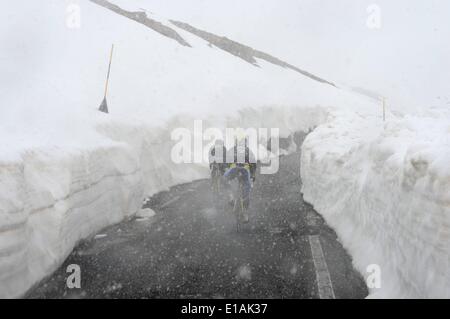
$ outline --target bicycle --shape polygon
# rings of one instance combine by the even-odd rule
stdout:
[[[219,164],[215,163],[213,165],[212,163],[211,178],[211,188],[214,195],[217,196],[220,194],[220,189],[221,183],[222,173],[220,169]]]
[[[236,220],[236,231],[239,232],[240,232],[243,218],[244,210],[244,205],[242,197],[242,195],[239,195],[238,197],[234,199],[233,208],[233,212],[235,216]],[[241,184],[240,181],[239,184]],[[241,187],[240,185],[239,189]],[[242,192],[240,191],[239,191],[240,193]]]
[[[239,174],[237,180],[238,186],[233,193],[233,200],[232,205],[233,207],[232,212],[234,215],[236,219],[236,228],[237,232],[240,232],[244,223],[244,213],[245,215],[247,209],[246,208],[244,204],[243,191],[243,187],[244,187],[242,179],[242,177],[239,172]]]

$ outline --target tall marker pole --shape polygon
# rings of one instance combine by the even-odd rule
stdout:
[[[100,106],[99,111],[106,113],[109,113],[107,103],[106,97],[107,97],[108,88],[110,75],[112,60],[114,48],[114,44],[112,44],[110,55],[107,77],[106,81],[104,94],[104,98]]]

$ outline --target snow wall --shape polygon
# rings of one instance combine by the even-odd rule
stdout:
[[[389,120],[385,124],[377,117],[352,111],[340,111],[317,107],[311,108],[266,108],[242,110],[237,117],[224,119],[210,117],[203,122],[203,127],[279,127],[284,137],[296,131],[317,127],[306,139],[302,147],[301,169],[303,195],[337,232],[339,239],[352,256],[355,268],[367,279],[372,273],[376,264],[380,271],[380,285],[370,288],[372,298],[449,298],[450,214],[450,151],[448,123],[445,116],[407,117]],[[171,119],[163,126],[155,127],[112,121],[99,124],[96,131],[112,141],[104,146],[69,153],[47,150],[43,151],[35,150],[24,153],[21,161],[0,164],[0,207],[2,207],[0,223],[0,297],[19,297],[40,280],[57,269],[79,241],[93,235],[106,226],[117,223],[139,211],[144,198],[177,184],[208,177],[207,164],[174,164],[170,156],[175,141],[170,140],[170,133],[177,127],[193,128],[194,118],[180,115]]]
[[[302,147],[301,170],[303,195],[336,231],[342,243],[352,256],[355,268],[368,279],[371,298],[450,298],[450,126],[448,114],[438,114],[389,120],[384,124],[378,119],[347,113],[340,113],[330,117],[326,124],[320,126],[307,136]],[[378,273],[380,281],[375,280]]]
[[[116,223],[138,212],[144,198],[177,184],[207,177],[209,172],[207,164],[175,164],[171,158],[171,149],[176,141],[171,141],[171,132],[176,128],[193,128],[194,118],[180,115],[169,120],[163,127],[152,127],[147,124],[138,125],[115,121],[106,121],[98,125],[97,131],[110,141],[101,147],[83,148],[69,152],[63,149],[30,150],[24,153],[20,161],[0,162],[0,297],[20,297],[35,284],[58,268],[80,240],[94,235],[103,228]],[[326,120],[326,110],[319,108],[275,108],[267,107],[258,109],[243,109],[236,117],[223,119],[211,117],[203,122],[203,128],[214,127],[220,128],[233,127],[282,127],[280,134],[286,136],[298,130],[307,130]]]
[[[143,198],[174,185],[207,176],[206,165],[175,165],[170,159],[170,134],[175,127],[191,127],[194,119],[207,118],[204,127],[280,127],[283,135],[319,125],[303,144],[302,171],[304,196],[336,231],[343,244],[352,256],[356,268],[367,277],[367,265],[378,264],[381,271],[381,288],[370,289],[372,297],[449,297],[449,210],[450,114],[425,114],[394,119],[390,113],[385,124],[370,112],[379,110],[379,103],[367,103],[338,90],[261,61],[258,68],[219,50],[182,30],[177,30],[195,49],[182,47],[150,30],[87,1],[81,1],[83,28],[67,30],[60,15],[67,10],[65,2],[53,1],[33,4],[29,1],[16,1],[18,7],[6,11],[2,30],[9,34],[6,48],[0,52],[3,69],[0,122],[0,297],[18,297],[60,265],[79,240],[91,236],[104,227],[118,222],[139,211]],[[111,43],[115,43],[114,70],[108,101],[112,107],[112,115],[101,115],[92,101],[101,101],[103,89],[97,85],[104,82],[106,59]],[[238,112],[244,105],[313,105],[309,108],[262,108]],[[237,117],[216,120],[206,115],[212,105]],[[139,124],[134,120],[124,121],[131,114],[150,123]],[[181,110],[191,110],[191,117],[178,115]],[[317,107],[316,105],[339,107],[340,111]],[[170,120],[163,125],[160,120],[170,116]]]

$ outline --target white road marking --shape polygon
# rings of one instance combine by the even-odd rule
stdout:
[[[308,237],[312,255],[313,261],[315,266],[316,278],[319,296],[320,299],[335,299],[335,296],[332,283],[327,264],[325,259],[320,241],[320,237],[317,235],[310,235]]]
[[[306,218],[308,226],[310,226],[315,227],[313,226],[318,226],[320,219],[320,217],[316,216],[318,215],[311,212],[308,212]]]
[[[176,196],[170,200],[169,201],[165,203],[160,206],[160,209],[162,209],[175,202],[179,199],[180,199],[180,196]]]
[[[184,195],[188,193],[195,192],[195,190],[190,188],[188,189],[178,193],[180,195]]]
[[[271,229],[268,231],[272,234],[280,234],[282,231],[283,230],[279,227],[275,227]]]

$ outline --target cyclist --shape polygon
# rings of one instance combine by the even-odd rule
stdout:
[[[216,181],[215,179],[220,177],[224,175],[226,168],[227,168],[226,159],[227,150],[222,140],[216,140],[214,145],[210,148],[209,153],[209,163],[211,175],[211,178],[213,186]]]
[[[242,184],[242,195],[244,209],[243,216],[243,222],[248,222],[248,216],[247,212],[250,202],[250,195],[252,184],[255,180],[256,170],[257,166],[255,156],[249,148],[247,144],[247,139],[242,139],[239,141],[235,140],[235,146],[228,151],[226,159],[229,165],[229,169],[224,173],[225,180],[230,181],[236,178],[238,178]]]

